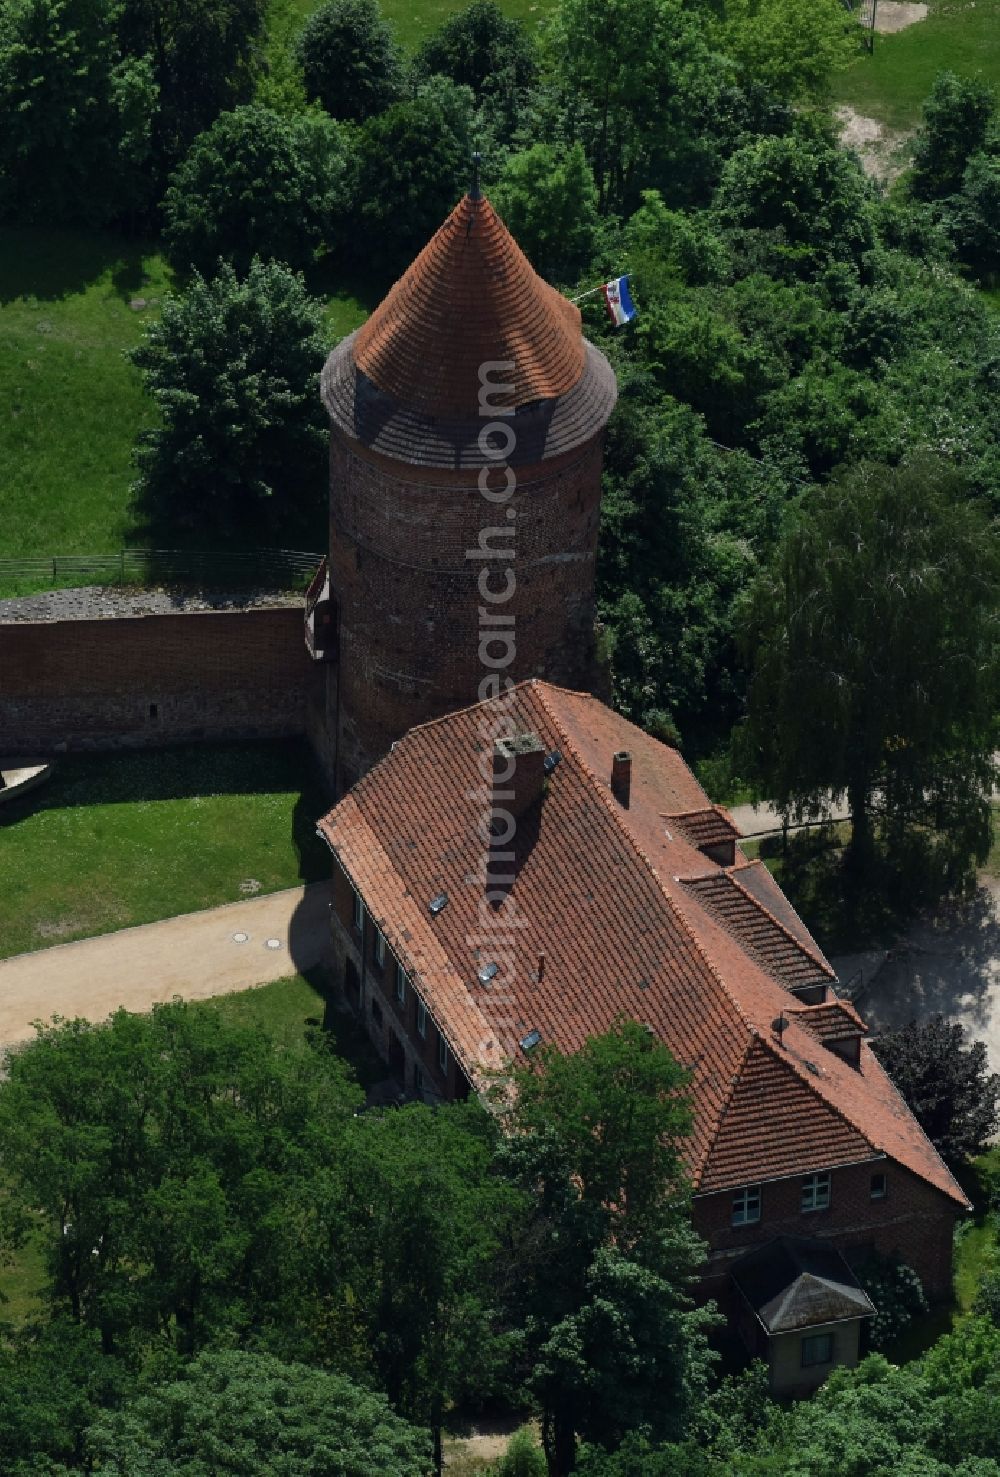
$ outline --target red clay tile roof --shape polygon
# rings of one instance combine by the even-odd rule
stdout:
[[[601,432],[618,396],[614,375],[604,356],[582,337],[580,310],[537,275],[487,200],[465,197],[362,327],[334,349],[322,373],[321,392],[334,425],[353,439],[387,456],[421,466],[474,469],[490,459],[478,444],[485,417],[480,400],[481,368],[491,365],[489,406],[506,416],[516,442],[507,459],[512,465],[529,466],[573,450]]]
[[[865,1034],[866,1025],[850,1001],[838,999],[834,1001],[813,1005],[797,1005],[789,1008],[801,1025],[821,1043],[841,1041]]]
[[[787,929],[741,884],[738,872],[734,867],[684,879],[687,886],[703,904],[771,974],[790,989],[812,984],[835,981],[835,973],[812,940],[807,944]]]
[[[496,396],[494,404],[515,407],[564,395],[579,381],[585,366],[580,310],[538,276],[488,201],[466,195],[356,335],[353,352],[355,364],[374,385],[399,402],[431,416],[450,418],[479,417],[480,365],[491,360],[513,361],[512,394]]]
[[[694,846],[700,849],[707,846],[717,846],[739,839],[739,831],[726,810],[719,806],[711,806],[707,808],[667,817],[673,826],[681,831]]]
[[[775,971],[800,944],[774,920],[744,936],[705,905],[685,880],[694,873],[721,878],[724,889],[746,868],[712,864],[663,818],[710,808],[707,798],[680,756],[588,697],[532,680],[517,687],[509,710],[518,731],[534,732],[561,760],[550,775],[543,798],[521,817],[514,840],[514,879],[505,908],[498,916],[484,897],[483,778],[490,770],[499,706],[479,705],[410,731],[321,823],[320,830],[354,882],[471,1081],[481,1085],[506,1060],[525,1061],[520,1042],[532,1031],[564,1050],[575,1050],[623,1015],[647,1023],[692,1070],[695,1122],[688,1163],[696,1188],[705,1192],[881,1155],[895,1160],[963,1206],[966,1199],[864,1042],[857,1068],[819,1045]],[[611,755],[624,748],[632,753],[631,803],[626,811],[610,795]],[[442,890],[449,896],[445,909],[432,918],[427,905]],[[486,987],[475,976],[490,961],[501,967]],[[740,915],[756,902],[738,884]],[[779,1044],[772,1023],[783,1013],[788,1023]]]

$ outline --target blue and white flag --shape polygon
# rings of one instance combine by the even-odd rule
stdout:
[[[630,296],[628,275],[613,280],[605,284],[602,289],[608,313],[614,326],[618,327],[633,320],[636,316],[637,311]]]

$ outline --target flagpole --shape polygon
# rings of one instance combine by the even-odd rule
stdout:
[[[596,287],[574,297],[569,300],[575,304],[588,297],[603,292],[606,284],[602,284]]]

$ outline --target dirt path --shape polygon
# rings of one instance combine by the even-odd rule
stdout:
[[[757,804],[746,804],[728,808],[729,812],[742,836],[750,839],[779,833],[782,829],[782,818],[780,812],[767,801]],[[849,811],[845,803],[831,809],[828,819],[833,822],[838,823],[849,819]],[[790,825],[789,833],[806,828],[804,826]],[[814,825],[818,822],[810,822],[806,825]]]
[[[142,1012],[175,996],[198,999],[248,988],[313,967],[323,955],[329,931],[329,883],[321,882],[147,925],[0,960],[0,1046],[31,1038],[31,1021],[56,1015],[100,1020],[119,1007]]]
[[[902,173],[908,162],[906,145],[913,131],[899,131],[890,129],[876,119],[860,114],[848,105],[843,105],[834,110],[839,127],[840,142],[857,153],[865,175],[888,184]]]

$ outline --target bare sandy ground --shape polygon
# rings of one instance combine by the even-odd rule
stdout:
[[[906,146],[912,132],[891,130],[875,119],[858,113],[851,107],[844,105],[834,111],[840,127],[839,137],[842,144],[855,150],[859,156],[865,175],[888,184],[900,175],[908,163]]]
[[[877,0],[875,20],[875,32],[882,34],[893,34],[925,19],[928,13],[928,5],[923,3],[909,3],[909,0]]]
[[[195,1000],[256,986],[309,969],[322,959],[329,933],[329,883],[321,882],[46,949],[0,961],[0,1046],[8,1046],[32,1037],[32,1020],[49,1021],[53,1015],[101,1020],[120,1007],[139,1012],[177,996]]]

